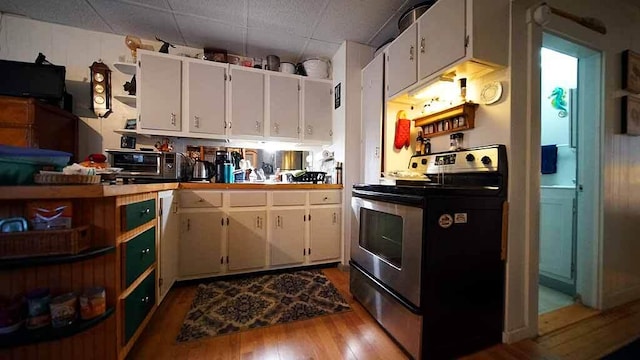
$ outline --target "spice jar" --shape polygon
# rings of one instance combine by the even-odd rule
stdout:
[[[464,134],[462,133],[454,133],[450,135],[450,149],[448,150],[455,151],[462,150],[463,148],[463,138]]]

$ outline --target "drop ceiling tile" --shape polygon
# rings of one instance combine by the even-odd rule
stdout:
[[[169,10],[171,9],[167,0],[117,0],[117,1],[131,4],[136,5],[136,4],[141,5],[154,7],[156,8]]]
[[[120,2],[116,2],[109,0],[89,0],[94,7],[98,12],[110,25],[116,33],[124,35],[131,34],[146,39],[153,39],[157,36],[162,39],[172,43],[181,44],[184,42],[177,29],[172,13]]]
[[[6,1],[0,1],[0,12],[20,15],[24,15],[21,11],[17,6],[13,4],[13,2],[9,0],[4,0]],[[13,0],[19,3],[19,1]]]
[[[218,0],[214,1],[208,0],[168,0],[171,7],[176,13],[195,15],[205,18],[221,22],[238,26],[246,26],[246,0]]]
[[[369,40],[366,44],[376,48],[378,47],[390,39],[395,39],[399,35],[399,31],[397,27],[397,20],[399,17],[394,18],[396,21],[392,21],[383,28]]]
[[[306,43],[307,39],[295,35],[280,33],[274,33],[262,30],[253,29],[249,28],[247,38],[247,52],[248,56],[265,58],[268,55],[275,55],[279,56],[281,61],[296,62]]]
[[[333,57],[338,50],[341,44],[322,41],[311,39],[307,45],[307,47],[301,56],[300,60],[317,57],[322,57],[330,59]]]
[[[187,45],[198,48],[211,47],[226,49],[229,53],[240,54],[244,53],[244,41],[246,29],[242,27],[236,27],[221,23],[187,15],[176,15],[176,19],[182,33],[187,41]]]
[[[299,0],[248,0],[248,28],[267,30],[273,32],[281,32],[293,34],[303,37],[310,37],[318,17],[324,9],[328,0],[317,1]]]
[[[12,2],[19,11],[17,12],[30,18],[38,20],[91,30],[105,32],[111,32],[111,30],[107,25],[84,0],[47,1],[37,0],[21,0]]]
[[[344,0],[340,1],[331,1],[312,36],[315,39],[333,42],[340,42],[343,40],[350,40],[362,43],[366,43],[373,34],[384,25],[388,18],[393,15],[404,2],[403,0],[397,0],[379,1],[375,2],[362,0]]]

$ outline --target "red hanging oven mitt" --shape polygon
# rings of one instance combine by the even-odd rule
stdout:
[[[405,147],[410,147],[410,131],[411,121],[406,118],[406,113],[403,111],[399,111],[397,115],[394,142],[394,147],[399,150]]]

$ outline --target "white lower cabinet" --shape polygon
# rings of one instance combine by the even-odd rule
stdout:
[[[340,261],[341,251],[341,190],[311,191],[250,191],[182,190],[180,198],[179,276],[184,279],[218,276],[227,273],[241,273],[273,268],[293,267],[316,263]]]
[[[160,250],[159,259],[159,268],[158,291],[157,297],[159,303],[163,300],[177,278],[179,274],[178,264],[179,242],[179,220],[177,212],[177,202],[175,199],[175,193],[172,189],[168,191],[163,191],[158,194],[159,201],[160,215],[158,219],[160,223],[159,228],[159,246]]]
[[[227,239],[228,257],[228,269],[232,271],[248,269],[263,268],[266,264],[266,210],[251,210],[249,211],[234,211],[228,213]]]
[[[270,210],[270,265],[275,266],[291,264],[300,264],[304,262],[306,253],[305,246],[305,226],[306,212],[304,208],[302,209],[276,210]]]
[[[341,222],[341,207],[337,206],[336,207],[316,208],[309,209],[309,248],[308,253],[311,262],[340,258],[341,252],[341,233],[342,229]]]
[[[223,237],[222,224],[224,216],[223,212],[219,211],[210,211],[212,212],[182,213],[180,217],[181,221],[180,242],[179,250],[180,254],[179,259],[179,269],[181,277],[190,277],[202,275],[216,274],[222,270],[222,241]]]

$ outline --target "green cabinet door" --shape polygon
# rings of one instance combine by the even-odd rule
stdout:
[[[135,237],[127,242],[123,244],[124,252],[123,251],[124,260],[125,282],[124,289],[130,285],[154,262],[156,257],[155,240],[156,236],[155,227],[153,227]]]
[[[125,344],[129,341],[154,305],[155,303],[155,270],[148,275],[148,276],[138,287],[134,289],[128,297],[124,301],[124,320]]]
[[[124,231],[129,231],[150,221],[156,217],[156,203],[154,198],[146,201],[124,205],[122,223],[122,227]]]

